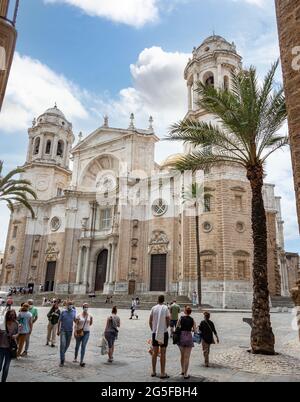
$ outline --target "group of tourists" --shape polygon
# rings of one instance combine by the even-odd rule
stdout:
[[[20,295],[33,294],[33,290],[34,290],[33,286],[29,286],[27,287],[13,287],[9,288],[9,295]]]
[[[174,300],[170,307],[165,305],[165,298],[163,295],[158,298],[158,304],[152,308],[150,316],[149,323],[152,333],[152,345],[153,349],[152,356],[152,377],[156,377],[157,373],[156,369],[158,356],[160,355],[160,364],[161,368],[160,379],[168,379],[169,377],[166,371],[166,353],[169,341],[169,333],[168,328],[171,327],[171,336],[174,344],[178,345],[180,352],[181,374],[185,380],[191,379],[189,374],[188,374],[192,349],[194,348],[194,341],[197,337],[197,343],[202,343],[203,352],[205,361],[205,366],[209,368],[209,357],[211,345],[219,342],[219,338],[214,324],[210,319],[210,313],[204,312],[204,319],[198,327],[192,316],[192,308],[189,306],[185,306],[183,315],[180,317],[181,308]]]
[[[192,310],[190,306],[186,306],[181,317],[181,307],[174,301],[170,306],[165,305],[165,297],[160,295],[157,305],[152,308],[150,316],[149,323],[152,334],[151,346],[152,362],[152,378],[157,376],[156,366],[158,358],[160,358],[160,380],[170,378],[166,372],[166,355],[169,339],[173,339],[173,343],[179,347],[180,351],[181,372],[184,379],[189,379],[189,369],[191,353],[194,345],[196,335],[201,338],[205,362],[205,366],[209,366],[210,346],[219,340],[214,324],[210,319],[210,313],[204,313],[204,319],[198,326],[192,316]],[[48,320],[46,345],[55,349],[58,336],[60,340],[60,367],[64,367],[67,353],[74,335],[76,339],[73,363],[85,367],[85,358],[87,346],[90,338],[90,332],[94,322],[87,303],[83,304],[81,311],[77,313],[73,301],[67,301],[61,308],[60,301],[54,300],[50,310],[47,315]],[[22,304],[18,312],[10,307],[5,309],[5,318],[0,325],[0,374],[2,371],[2,382],[6,382],[12,358],[20,359],[28,355],[31,335],[35,324],[38,319],[38,311],[31,299]],[[118,315],[117,307],[113,307],[111,313],[107,318],[104,333],[104,338],[107,348],[108,362],[113,364],[115,344],[118,337],[121,321]],[[132,300],[131,313],[131,318],[138,317],[135,312],[139,305],[139,298]]]

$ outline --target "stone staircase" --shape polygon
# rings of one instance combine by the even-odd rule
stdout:
[[[111,308],[112,305],[114,305],[121,309],[130,309],[132,298],[132,296],[128,295],[124,295],[120,294],[112,295],[112,301],[109,305],[106,302],[107,295],[97,294],[95,298],[91,298],[87,295],[72,295],[48,293],[42,293],[44,294],[25,295],[13,296],[14,304],[16,306],[20,305],[22,302],[26,302],[29,299],[33,299],[36,306],[41,306],[43,302],[44,297],[48,299],[52,299],[54,298],[64,300],[69,299],[74,301],[75,306],[79,307],[85,302],[89,303],[91,308]],[[157,302],[158,294],[143,294],[139,295],[135,295],[134,297],[140,297],[140,309],[148,310],[152,308]],[[188,304],[191,304],[191,300],[185,296],[179,296],[165,295],[166,302],[171,303],[175,299],[180,306],[183,307]]]
[[[278,296],[274,297],[271,297],[272,306],[273,308],[290,309],[294,308],[294,304],[291,298],[289,297],[285,297]]]

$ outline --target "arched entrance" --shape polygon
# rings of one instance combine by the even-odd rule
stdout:
[[[51,261],[47,262],[46,276],[45,278],[44,291],[47,292],[53,292],[54,290],[55,281],[56,265],[57,264],[56,261]]]
[[[129,295],[134,295],[136,290],[136,281],[134,280],[130,280],[129,283],[128,287],[128,291]]]
[[[99,292],[103,291],[105,282],[106,282],[107,265],[108,259],[108,250],[106,249],[101,252],[100,253],[97,260],[96,274],[95,283],[95,292]]]

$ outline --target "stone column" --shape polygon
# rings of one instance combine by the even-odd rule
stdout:
[[[216,86],[220,89],[224,88],[223,87],[223,83],[222,70],[222,65],[220,64],[218,64],[217,73],[217,77],[216,77],[217,79],[215,83]]]
[[[115,243],[112,243],[111,248],[112,246],[111,253],[111,258],[110,269],[110,273],[109,282],[112,283],[114,282],[114,261],[115,247]]]
[[[93,292],[95,288],[94,279],[94,272],[95,262],[93,261],[90,262],[89,275],[89,287],[88,291]]]
[[[84,285],[86,286],[88,281],[89,269],[89,263],[90,251],[90,247],[86,247],[86,250],[84,264]]]
[[[82,260],[82,247],[80,247],[79,251],[78,264],[77,269],[76,284],[80,284],[81,280],[81,276]]]
[[[44,154],[44,146],[45,146],[44,142],[45,138],[44,135],[41,135],[40,138],[40,146],[38,156],[39,159],[42,159]]]
[[[106,276],[106,283],[108,284],[110,279],[110,275],[111,263],[111,244],[109,244],[108,251],[107,267]]]
[[[56,135],[53,140],[52,149],[52,159],[56,159],[57,148],[58,142],[58,138]]]
[[[188,110],[191,111],[193,107],[192,104],[192,85],[188,84],[187,89],[188,87]]]

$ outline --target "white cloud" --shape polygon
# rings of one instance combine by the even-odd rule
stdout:
[[[232,0],[235,2],[241,2],[246,3],[257,6],[261,7],[265,6],[272,1],[274,0]]]
[[[53,105],[56,101],[58,105],[62,105],[66,114],[69,119],[84,119],[88,117],[87,112],[79,99],[79,89],[71,82],[63,76],[56,73],[39,61],[16,53],[13,64],[4,104],[3,110],[0,116],[0,126],[2,131],[11,132],[25,130],[30,124],[34,116],[37,116]],[[23,78],[26,73],[26,79]]]
[[[93,16],[102,17],[118,23],[122,23],[137,27],[142,27],[147,23],[156,21],[159,15],[158,4],[159,0],[43,0],[47,3],[65,3],[79,8],[87,14]]]
[[[135,113],[136,117],[136,124],[138,127],[147,128],[148,120],[151,114],[154,118],[154,125],[157,133],[160,137],[164,137],[167,133],[168,127],[177,120],[183,118],[187,110],[187,91],[185,82],[183,78],[183,72],[190,54],[175,52],[167,52],[159,47],[151,47],[143,50],[140,54],[136,63],[131,65],[130,68],[133,80],[133,86],[121,90],[118,99],[106,101],[102,99],[97,99],[98,105],[94,105],[96,110],[101,110],[110,116],[111,124],[121,126],[128,126],[130,113]],[[177,144],[163,142],[157,145],[156,157],[158,161],[164,159],[168,154],[177,152],[182,148]]]

